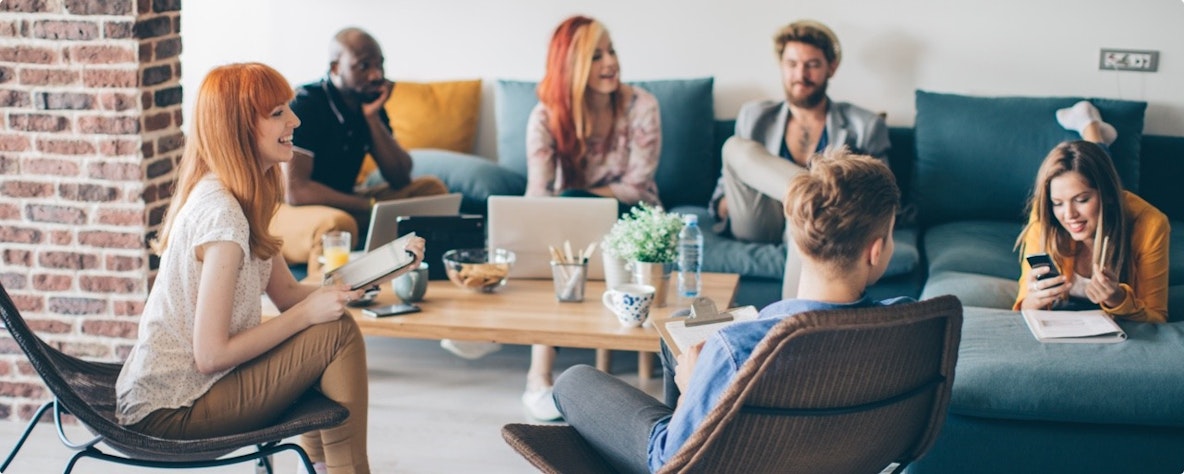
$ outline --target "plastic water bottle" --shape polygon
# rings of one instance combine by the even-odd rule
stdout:
[[[684,226],[679,234],[678,253],[678,296],[686,298],[693,298],[699,296],[701,289],[701,282],[700,273],[704,241],[703,235],[699,227],[696,215],[690,214],[683,216]]]

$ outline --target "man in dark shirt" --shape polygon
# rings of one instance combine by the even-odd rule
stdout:
[[[310,275],[320,274],[321,236],[331,230],[350,230],[355,239],[368,229],[371,209],[377,201],[448,193],[447,187],[436,177],[411,178],[412,160],[393,135],[384,106],[395,84],[385,78],[383,53],[376,40],[362,29],[346,28],[337,33],[330,45],[329,73],[322,80],[299,87],[290,106],[303,123],[293,134],[294,157],[284,168],[287,187],[287,205],[282,205],[271,226],[271,232],[284,238],[283,255],[289,263],[308,262]],[[367,154],[373,157],[386,184],[370,189],[354,191],[358,175]]]

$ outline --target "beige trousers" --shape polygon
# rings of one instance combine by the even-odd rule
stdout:
[[[282,204],[272,222],[269,231],[284,240],[281,251],[287,263],[308,263],[308,276],[319,278],[321,265],[320,258],[323,252],[321,238],[325,233],[335,230],[349,231],[353,237],[352,247],[356,247],[360,242],[361,234],[368,230],[370,214],[366,212],[354,214],[335,208],[317,205],[293,206]],[[366,191],[363,195],[381,201],[444,194],[448,192],[447,186],[438,178],[431,176],[424,176],[413,180],[405,187],[395,190],[382,186]]]
[[[739,240],[748,242],[771,243],[785,242],[787,251],[786,265],[783,280],[783,298],[793,298],[797,295],[802,265],[800,254],[787,227],[783,202],[788,190],[788,183],[795,177],[808,171],[804,168],[791,161],[770,153],[761,143],[734,136],[726,141],[722,149],[724,190],[727,203],[728,221],[733,235]]]
[[[346,315],[336,321],[313,326],[295,335],[266,353],[237,367],[218,381],[189,407],[156,410],[132,427],[136,430],[153,435],[176,438],[200,438],[226,435],[264,427],[274,422],[296,401],[311,388],[346,407],[351,415],[339,426],[302,435],[300,443],[314,462],[323,461],[332,473],[370,473],[367,450],[368,382],[364,340],[353,318]]]

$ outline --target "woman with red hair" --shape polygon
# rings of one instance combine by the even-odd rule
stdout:
[[[562,22],[553,34],[548,51],[546,73],[538,88],[539,102],[530,115],[527,132],[528,181],[526,196],[608,197],[617,199],[621,214],[640,202],[660,206],[655,176],[661,145],[661,130],[658,102],[650,93],[638,87],[620,83],[620,63],[609,34],[601,22],[583,16],[574,16]],[[535,345],[523,401],[533,417],[544,420],[560,418],[551,396],[554,347]]]
[[[292,132],[301,123],[287,103],[294,97],[291,86],[277,71],[263,64],[245,62],[212,69],[199,88],[174,196],[155,246],[161,256],[159,273],[145,303],[138,338],[118,378],[116,416],[120,423],[150,435],[183,439],[222,436],[267,426],[280,417],[301,396],[312,388],[349,409],[349,418],[337,427],[304,434],[300,440],[318,472],[369,473],[366,444],[368,391],[364,341],[354,319],[345,315],[345,304],[361,294],[343,285],[307,285],[296,282],[280,252],[281,240],[267,231],[284,194],[278,165],[292,160]],[[259,295],[266,293],[282,313],[263,323]],[[423,240],[418,239],[407,247],[417,255],[414,269],[422,258]]]
[[[529,116],[527,134],[528,181],[526,196],[610,197],[617,199],[625,210],[641,202],[660,205],[654,178],[661,146],[661,131],[658,103],[652,95],[643,89],[621,83],[619,62],[609,34],[601,23],[588,17],[576,16],[563,21],[555,31],[550,43],[545,76],[538,86],[539,103]]]

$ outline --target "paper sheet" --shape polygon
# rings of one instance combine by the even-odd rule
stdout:
[[[724,311],[732,315],[733,320],[714,324],[686,327],[684,318],[680,318],[668,320],[665,324],[663,333],[668,336],[667,343],[676,354],[680,354],[685,348],[705,340],[710,336],[724,327],[737,322],[755,320],[759,314],[754,306],[745,306]]]

